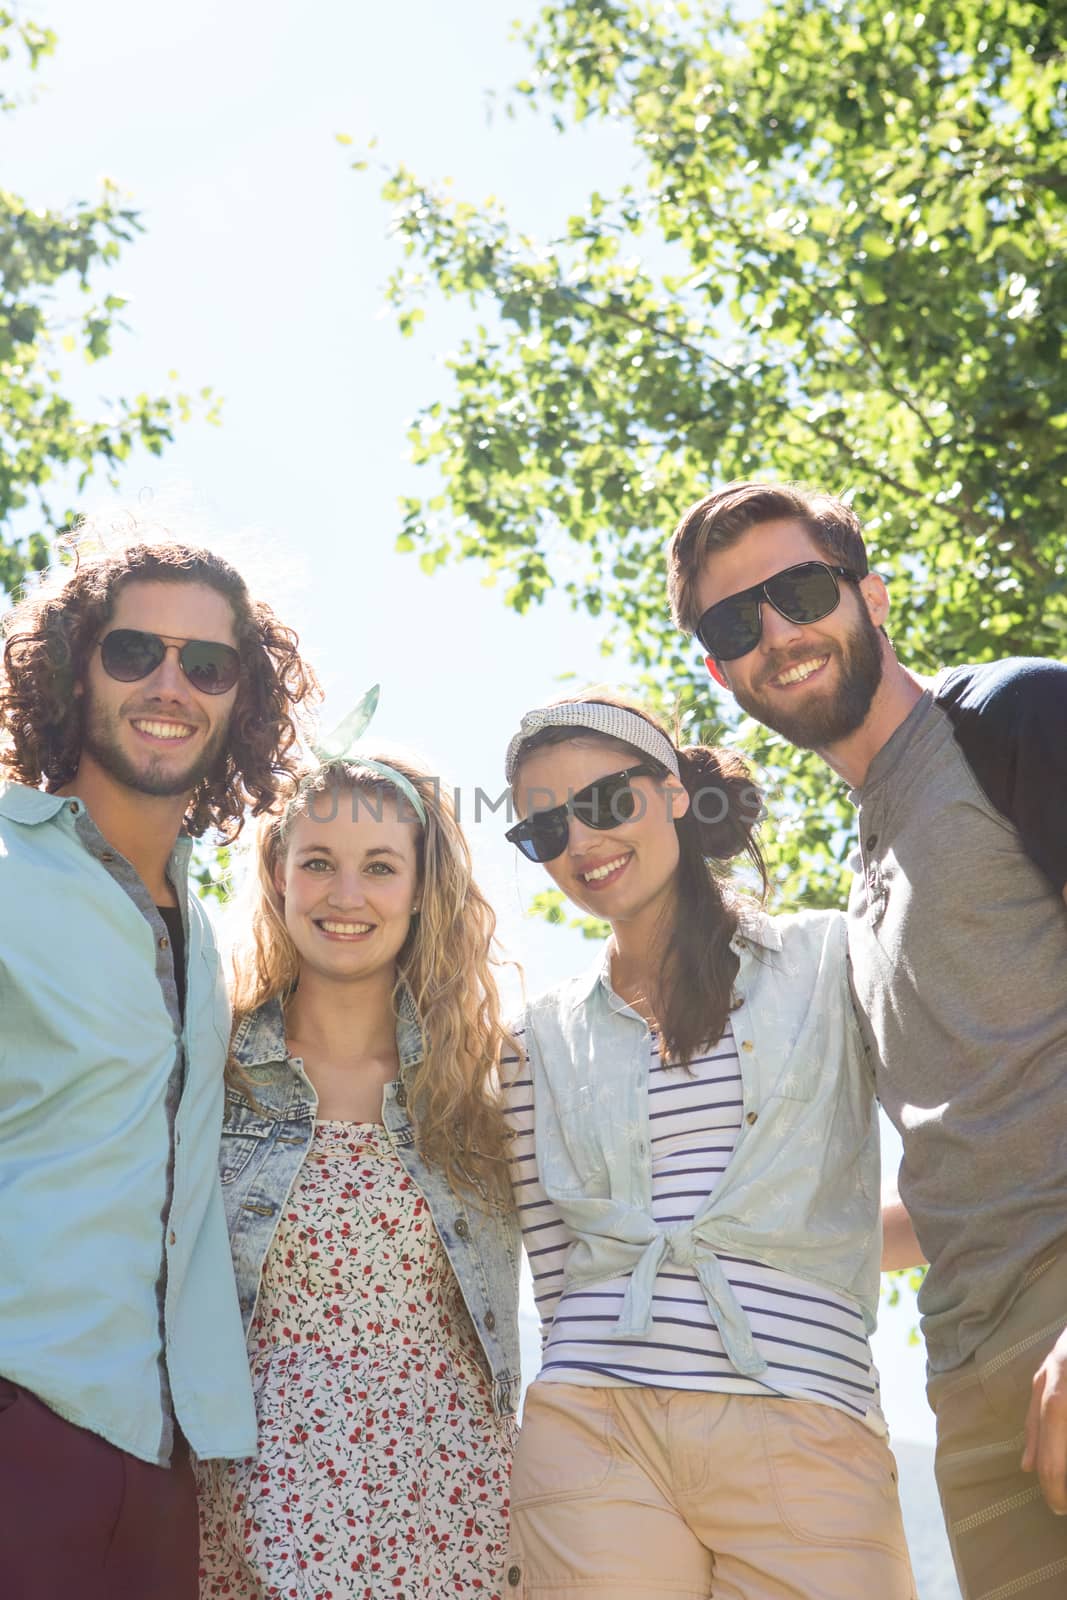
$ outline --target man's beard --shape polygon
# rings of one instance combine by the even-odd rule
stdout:
[[[87,689],[84,702],[82,747],[108,775],[134,792],[153,797],[176,797],[193,791],[206,779],[220,771],[224,758],[224,746],[229,724],[228,720],[221,723],[195,758],[186,768],[165,767],[162,755],[150,757],[144,765],[137,765],[124,751],[118,738],[118,717],[110,717],[93,702]]]
[[[861,610],[855,627],[851,630],[842,646],[827,640],[825,650],[840,663],[840,682],[832,694],[813,693],[806,704],[771,709],[760,691],[735,692],[738,702],[750,715],[800,748],[818,749],[833,745],[855,733],[866,719],[883,674],[881,635],[865,610]],[[783,662],[773,668],[770,677],[786,669],[789,663]]]

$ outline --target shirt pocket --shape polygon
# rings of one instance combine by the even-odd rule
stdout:
[[[840,1008],[828,994],[816,992],[798,1027],[794,1019],[791,1027],[787,1015],[777,1019],[768,1030],[766,1042],[759,1034],[759,1056],[765,1098],[787,1102],[810,1102],[824,1090],[828,1071],[840,1058],[843,1046]]]
[[[815,1097],[820,1085],[821,1073],[815,1059],[810,1051],[791,1053],[771,1087],[768,1099],[789,1102],[809,1102]]]
[[[554,1097],[555,1116],[546,1130],[547,1149],[538,1151],[538,1161],[545,1186],[557,1191],[575,1190],[576,1185],[584,1195],[602,1185],[606,1191],[607,1171],[603,1148],[604,1130],[591,1084],[581,1086]]]
[[[265,1152],[277,1125],[275,1120],[228,1096],[220,1149],[220,1174],[223,1185],[232,1183],[244,1173],[254,1155]]]

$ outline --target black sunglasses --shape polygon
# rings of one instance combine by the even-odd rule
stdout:
[[[176,649],[181,670],[197,692],[214,695],[226,693],[237,683],[240,672],[240,655],[234,647],[220,642],[177,639],[132,629],[115,629],[99,640],[102,665],[110,677],[121,682],[134,682],[146,678],[162,664],[169,649]]]
[[[728,661],[747,654],[759,644],[762,625],[761,607],[765,600],[787,620],[800,624],[813,623],[834,612],[840,600],[839,577],[859,584],[861,576],[848,567],[811,560],[786,568],[762,582],[729,596],[706,610],[700,618],[694,631],[708,655],[722,661]]]
[[[566,803],[533,814],[507,831],[505,836],[531,861],[544,863],[559,857],[567,847],[569,832],[569,819],[572,814],[586,826],[601,831],[610,830],[633,818],[637,808],[637,798],[631,787],[631,779],[638,776],[660,776],[659,770],[648,764],[642,763],[600,778],[576,793]]]

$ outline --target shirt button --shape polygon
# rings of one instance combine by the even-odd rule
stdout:
[[[407,1103],[407,1096],[405,1086],[400,1082],[395,1089],[395,1103],[403,1108]]]
[[[69,802],[69,810],[71,815],[77,816],[80,812],[80,805],[75,799]]]
[[[878,844],[879,836],[877,833],[872,833],[867,837],[866,844],[866,848],[869,850],[874,850]]]
[[[465,1240],[469,1238],[470,1234],[470,1228],[466,1218],[461,1216],[455,1220],[454,1226],[457,1236]]]
[[[165,935],[159,939],[159,948],[166,951],[169,947],[169,938]]]
[[[484,1318],[484,1325],[487,1330],[491,1332],[495,1330],[496,1324],[496,1318],[493,1310],[488,1310]]]
[[[168,1235],[168,1242],[173,1247],[176,1243],[176,1232],[172,1229]]]
[[[507,1582],[510,1587],[517,1588],[520,1584],[522,1575],[520,1567],[516,1565],[512,1565],[508,1570],[507,1575]]]
[[[742,1049],[746,1052],[752,1052],[754,1048],[754,1043],[750,1040],[744,1040],[742,1043]]]
[[[758,1113],[755,1111],[749,1111],[746,1116],[746,1122],[750,1125],[755,1124],[758,1119]]]

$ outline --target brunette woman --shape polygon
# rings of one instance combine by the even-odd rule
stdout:
[[[879,1282],[879,1157],[872,1082],[850,1007],[843,918],[834,911],[767,917],[723,878],[720,864],[743,851],[760,867],[753,831],[762,808],[741,760],[721,750],[678,747],[655,718],[614,696],[596,695],[528,713],[506,756],[518,817],[508,836],[583,910],[608,921],[612,936],[591,969],[527,1006],[508,1099],[515,1133],[513,1181],[545,1336],[542,1372],[528,1394],[515,1468],[510,1593],[546,1600],[857,1600],[912,1600],[914,1590],[870,1348]]]
[[[494,916],[472,879],[469,853],[446,793],[415,765],[358,758],[331,761],[307,776],[282,812],[261,828],[257,847],[258,888],[248,951],[237,962],[236,1023],[223,1138],[222,1177],[258,1415],[259,1449],[255,1460],[204,1464],[201,1472],[202,1596],[431,1600],[498,1593],[506,1548],[509,1471],[518,1392],[517,1271],[519,1248],[506,1177],[505,1128],[494,1073],[503,1040],[491,960]]]

